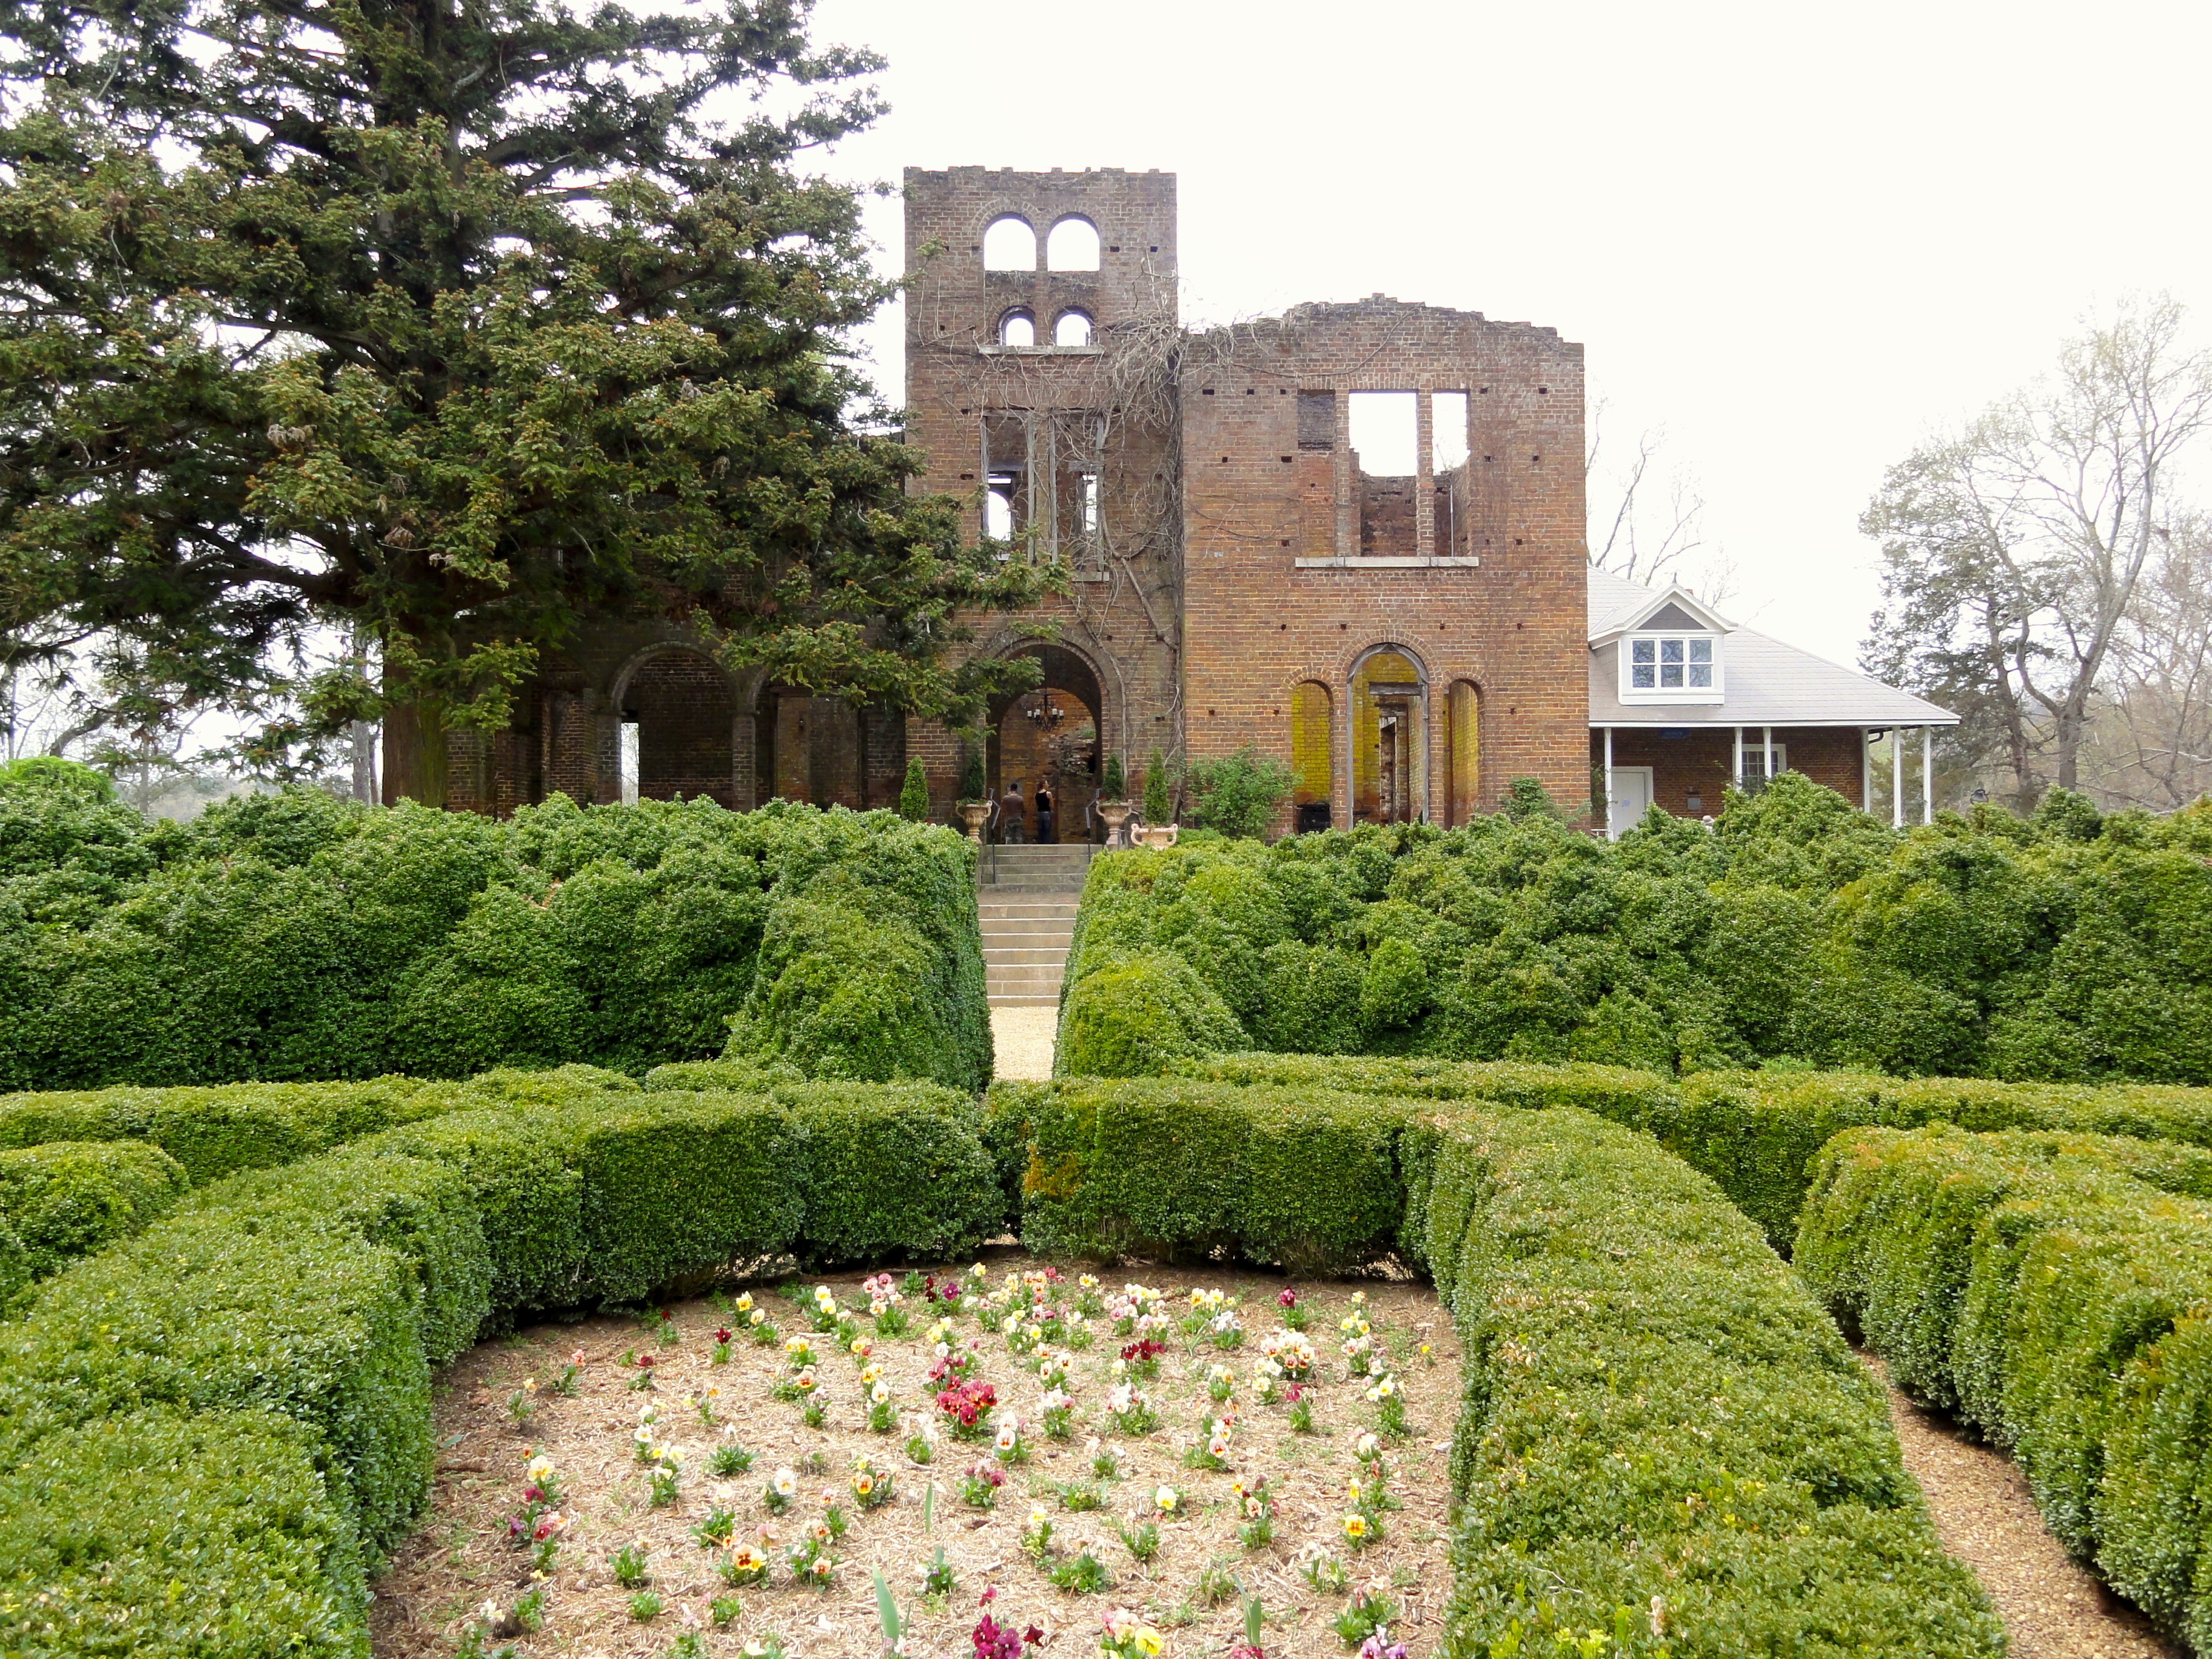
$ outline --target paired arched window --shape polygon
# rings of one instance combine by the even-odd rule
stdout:
[[[1071,216],[1057,222],[1048,233],[1046,249],[1048,270],[1054,271],[1095,271],[1100,268],[1100,238],[1095,227],[1086,219]]]
[[[1001,318],[999,327],[999,344],[1010,347],[1030,348],[1036,344],[1035,320],[1027,310],[1014,310],[1007,313]]]
[[[1022,218],[1009,216],[995,220],[985,229],[981,246],[985,270],[1035,270],[1036,264],[1036,236],[1032,228]]]
[[[1060,347],[1086,347],[1093,344],[1093,324],[1090,315],[1079,310],[1070,310],[1061,313],[1054,322],[1053,344]]]

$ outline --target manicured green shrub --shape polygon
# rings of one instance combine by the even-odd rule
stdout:
[[[1397,1143],[1410,1113],[1401,1104],[1346,1096],[1229,1087],[1193,1081],[1067,1079],[1048,1086],[994,1085],[1000,1114],[1021,1116],[1028,1150],[1022,1176],[1021,1233],[1025,1247],[1041,1255],[1071,1253],[1107,1259],[1127,1251],[1201,1256],[1216,1249],[1304,1272],[1343,1269],[1389,1254],[1407,1204]]]
[[[1296,775],[1288,765],[1249,744],[1231,755],[1209,761],[1194,761],[1189,766],[1188,781],[1194,818],[1198,825],[1231,837],[1258,838],[1267,833],[1279,808],[1296,786]]]
[[[776,1086],[772,1098],[790,1111],[805,1136],[805,1149],[793,1158],[804,1166],[803,1220],[793,1247],[810,1266],[962,1256],[1002,1229],[1009,1212],[994,1158],[984,1139],[982,1115],[972,1097],[933,1085],[909,1083],[884,1087],[816,1082]]]
[[[901,817],[913,823],[927,822],[929,816],[929,794],[927,777],[920,756],[915,756],[909,759],[899,796],[897,810]]]
[[[2212,1146],[2212,1091],[2154,1085],[2075,1086],[1784,1071],[1697,1073],[1679,1079],[1623,1067],[1455,1062],[1427,1058],[1311,1057],[1251,1053],[1187,1056],[1165,1062],[1170,1073],[1242,1084],[1274,1084],[1445,1101],[1495,1102],[1529,1109],[1573,1105],[1647,1133],[1715,1182],[1784,1249],[1795,1237],[1814,1156],[1840,1130],[1870,1123],[1903,1127],[1947,1122],[1975,1131],[2013,1128],[2125,1136]]]
[[[1842,1071],[2081,1084],[2125,1079],[2212,1085],[2212,802],[2160,819],[2056,808],[2025,823],[1987,808],[1905,833],[1890,830],[1803,778],[1786,774],[1754,798],[1733,794],[1714,828],[1656,814],[1615,843],[1585,836],[1522,788],[1496,814],[1447,831],[1420,823],[1291,837],[1267,849],[1198,836],[1171,850],[1114,854],[1094,862],[1069,973],[1070,994],[1095,969],[1144,951],[1182,956],[1262,1047],[1289,1049],[1313,1042],[1305,1019],[1269,1020],[1261,955],[1283,945],[1347,953],[1362,987],[1361,1048],[1474,1060],[1587,1060],[1686,1073],[1776,1061]]]
[[[1966,1567],[1944,1553],[1905,1473],[1879,1395],[1817,1305],[1717,1189],[1643,1137],[1572,1109],[1528,1114],[1469,1113],[1447,1129],[1437,1153],[1429,1220],[1437,1279],[1466,1350],[1466,1406],[1455,1436],[1452,1481],[1460,1504],[1445,1650],[1467,1655],[1578,1651],[1586,1634],[1610,1652],[1687,1656],[1841,1652],[1994,1656],[2004,1650],[2002,1628]]]
[[[1822,1152],[1799,1232],[1798,1259],[1807,1280],[1862,1331],[1906,1388],[1953,1407],[2019,1460],[2051,1530],[2160,1623],[2202,1650],[2212,1638],[2212,1531],[2199,1499],[2212,1478],[2212,1354],[2203,1337],[2212,1301],[2212,1204],[2176,1192],[2206,1192],[2206,1155],[2198,1149],[2079,1135],[1967,1133],[1944,1127],[1907,1132],[1869,1127],[1841,1134]]]
[[[66,1262],[138,1232],[177,1200],[190,1184],[182,1165],[155,1146],[124,1142],[58,1142],[0,1152],[0,1221],[23,1248],[26,1277],[41,1279]]]
[[[1066,992],[1055,1060],[1056,1070],[1073,1074],[1130,1077],[1157,1073],[1175,1060],[1243,1045],[1242,1028],[1225,1003],[1182,957],[1161,951],[1128,956],[1076,979]]]
[[[412,1079],[386,1077],[347,1084],[254,1084],[157,1089],[132,1087],[0,1096],[0,1146],[26,1147],[57,1141],[145,1140],[176,1159],[196,1185],[245,1170],[281,1165],[390,1126],[436,1115],[447,1103],[439,1086]]]
[[[155,826],[72,783],[37,778],[0,792],[0,1004],[22,1013],[0,1027],[0,1087],[59,1087],[372,1077],[384,1071],[459,1078],[490,1066],[586,1060],[629,1069],[714,1056],[729,1039],[731,1017],[746,1013],[750,1042],[845,1076],[933,1075],[980,1090],[990,1054],[969,846],[957,834],[882,812],[821,811],[782,802],[740,816],[705,800],[580,809],[560,796],[501,821],[414,807],[368,808],[309,790],[244,798],[185,826]],[[871,956],[888,949],[908,970],[893,1008],[817,1010],[807,995],[860,961],[851,942],[805,928],[799,941],[775,937],[773,916],[794,925],[827,910],[865,915]],[[818,959],[773,997],[767,993],[810,952]],[[769,986],[757,986],[763,947],[777,953]]]
[[[213,1656],[285,1654],[297,1659],[368,1659],[367,1589],[352,1513],[323,1473],[326,1455],[307,1426],[266,1410],[161,1410],[91,1419],[67,1435],[0,1441],[0,1650],[27,1656],[84,1656],[108,1659],[213,1659]]]

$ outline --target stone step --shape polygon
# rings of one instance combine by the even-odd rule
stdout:
[[[1022,926],[983,929],[982,937],[986,950],[1000,947],[1056,948],[1065,956],[1072,944],[1073,928],[1045,926]]]
[[[1080,907],[1078,896],[1073,894],[1017,894],[994,897],[990,888],[980,890],[977,901],[979,916],[987,919],[1014,914],[1032,912],[1073,916]]]
[[[1065,883],[1045,880],[1018,879],[981,883],[977,889],[979,899],[1018,896],[1065,896],[1072,901],[1079,897],[1081,890],[1081,883]]]
[[[1061,968],[1056,964],[994,963],[987,967],[987,989],[1006,990],[1020,989],[1041,993],[1049,991],[1056,995],[1064,978]]]
[[[1057,1007],[1060,1000],[1057,994],[1048,995],[1007,993],[1004,994],[992,994],[988,996],[988,1006],[997,1007]]]
[[[1001,966],[1016,964],[1048,966],[1057,971],[1064,972],[1067,952],[1064,946],[1030,947],[1014,945],[1001,945],[987,941],[983,953],[987,971]]]

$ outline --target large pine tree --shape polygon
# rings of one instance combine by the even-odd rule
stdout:
[[[376,682],[326,672],[294,704],[309,727],[383,713],[423,735],[406,792],[442,800],[445,730],[504,724],[514,690],[594,613],[690,617],[736,666],[763,664],[784,682],[957,717],[976,706],[994,669],[945,663],[957,611],[1019,602],[1036,578],[963,544],[951,502],[906,495],[915,459],[854,413],[869,394],[842,356],[844,334],[886,297],[866,264],[852,189],[801,175],[798,159],[874,118],[870,55],[810,43],[807,0],[577,9],[551,0],[0,0],[0,644],[92,639],[133,678],[185,702],[267,708],[281,646],[312,623],[343,623],[381,646]]]

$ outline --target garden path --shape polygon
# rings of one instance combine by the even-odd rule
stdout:
[[[1059,1010],[1056,1006],[998,1006],[990,1009],[994,1049],[994,1075],[1001,1079],[1042,1080],[1052,1076]]]
[[[1906,1465],[1923,1489],[1944,1547],[1973,1571],[2005,1624],[2014,1659],[2185,1659],[2186,1650],[2158,1636],[2138,1610],[2117,1597],[2062,1547],[2043,1526],[2024,1474],[2004,1455],[1967,1438],[1944,1414],[1919,1406],[1893,1384],[1879,1358],[1861,1355],[1885,1389]]]

